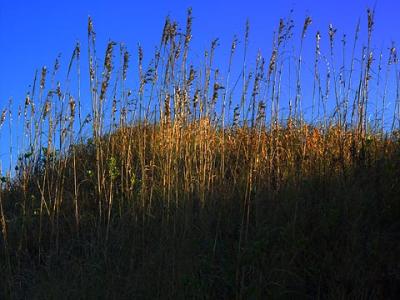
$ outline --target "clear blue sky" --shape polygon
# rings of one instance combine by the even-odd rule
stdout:
[[[39,69],[44,65],[51,67],[58,54],[62,54],[61,64],[66,65],[71,54],[76,41],[81,40],[83,47],[82,51],[86,51],[87,17],[91,15],[94,21],[98,44],[104,48],[109,39],[125,43],[130,51],[136,54],[136,46],[139,41],[146,51],[153,52],[154,47],[159,43],[160,35],[167,14],[184,25],[187,7],[192,7],[194,19],[192,50],[200,55],[214,37],[220,38],[222,56],[229,53],[229,45],[234,34],[242,34],[246,18],[250,20],[251,28],[250,39],[251,52],[255,53],[258,48],[262,49],[266,57],[269,56],[273,31],[279,22],[279,18],[287,16],[290,9],[294,9],[295,26],[301,27],[305,16],[310,15],[313,20],[313,32],[319,29],[326,34],[328,24],[333,22],[340,35],[344,32],[352,36],[358,19],[366,20],[366,7],[376,7],[376,25],[374,33],[374,47],[385,49],[393,40],[400,42],[400,0],[319,0],[281,0],[269,1],[265,0],[227,1],[210,0],[194,1],[130,1],[115,0],[111,1],[99,0],[95,1],[75,0],[63,1],[37,0],[33,1],[23,0],[0,0],[0,110],[4,107],[11,96],[16,103],[22,101],[32,81],[35,69]],[[8,150],[4,147],[7,135],[4,129],[0,136],[0,160],[4,161]],[[99,56],[103,54],[100,50]]]
[[[256,48],[269,50],[271,42],[271,35],[278,22],[280,17],[287,16],[290,9],[294,8],[297,27],[301,26],[303,17],[309,13],[313,19],[312,27],[326,30],[329,23],[333,23],[339,30],[352,34],[358,18],[365,18],[365,11],[368,6],[372,7],[376,2],[376,20],[375,41],[389,46],[391,40],[400,41],[400,0],[337,0],[333,1],[289,0],[269,1],[265,0],[227,1],[192,0],[172,1],[130,1],[115,0],[111,1],[99,0],[94,1],[76,0],[61,1],[41,0],[0,0],[0,107],[10,97],[23,97],[27,86],[31,83],[34,70],[44,65],[51,66],[58,53],[62,53],[66,59],[70,56],[76,40],[86,41],[87,18],[90,14],[94,20],[100,46],[110,39],[124,42],[135,52],[138,41],[149,50],[158,43],[165,16],[169,15],[184,23],[187,7],[193,7],[194,21],[194,42],[204,49],[214,37],[219,37],[222,43],[228,44],[234,33],[241,34],[247,17],[251,23],[251,45]]]

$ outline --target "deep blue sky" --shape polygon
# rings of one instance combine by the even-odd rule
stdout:
[[[365,18],[365,9],[376,4],[376,20],[375,41],[387,45],[393,40],[400,41],[400,20],[399,16],[400,0],[337,0],[333,1],[291,0],[268,1],[264,0],[228,1],[207,0],[197,1],[130,1],[115,0],[111,1],[99,0],[94,1],[76,0],[62,1],[40,0],[31,1],[23,0],[0,0],[0,107],[10,97],[23,97],[28,84],[32,81],[34,70],[44,65],[50,66],[59,52],[69,58],[76,40],[81,40],[85,46],[88,14],[93,16],[100,46],[110,38],[117,41],[124,41],[130,49],[135,50],[138,41],[149,50],[158,43],[165,16],[170,15],[183,23],[185,19],[186,9],[191,6],[194,14],[194,41],[201,47],[207,47],[211,38],[218,37],[228,44],[233,34],[242,32],[246,17],[251,21],[251,45],[256,48],[270,49],[272,32],[281,17],[287,15],[290,9],[294,7],[296,25],[300,26],[305,15],[310,14],[313,19],[313,27],[325,30],[331,21],[340,30],[352,34],[358,18]]]
[[[59,53],[63,54],[61,62],[66,65],[77,39],[82,42],[82,51],[86,51],[87,17],[91,15],[94,21],[98,44],[102,48],[110,38],[119,42],[123,41],[132,52],[136,53],[136,46],[139,41],[147,52],[153,52],[154,47],[159,43],[160,35],[166,16],[169,15],[184,25],[187,8],[192,6],[194,19],[192,50],[200,55],[214,37],[220,37],[222,58],[226,50],[234,34],[242,34],[246,19],[250,19],[251,29],[250,38],[251,42],[250,46],[253,53],[259,48],[264,50],[265,56],[269,56],[271,46],[272,32],[279,22],[279,18],[287,16],[290,9],[294,9],[295,26],[301,27],[305,16],[310,15],[313,19],[313,33],[317,28],[326,33],[328,24],[332,22],[341,34],[345,32],[352,36],[358,19],[362,18],[365,24],[366,8],[376,6],[376,25],[374,33],[374,47],[388,47],[392,40],[400,42],[400,0],[319,0],[281,0],[211,1],[207,0],[197,1],[130,1],[115,0],[111,1],[99,0],[95,1],[75,0],[63,1],[37,0],[33,1],[21,0],[0,0],[0,110],[4,107],[11,96],[17,102],[23,100],[33,77],[34,71],[44,65],[51,67]],[[7,133],[3,130],[0,136],[0,160],[5,160]],[[100,51],[99,56],[104,54]]]

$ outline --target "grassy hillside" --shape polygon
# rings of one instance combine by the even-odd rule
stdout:
[[[227,65],[221,71],[212,63],[218,42],[213,40],[199,67],[192,63],[190,48],[192,17],[189,9],[186,26],[182,29],[173,21],[167,18],[158,49],[146,68],[141,47],[137,54],[137,90],[129,90],[128,67],[132,58],[125,46],[111,42],[107,45],[103,66],[98,65],[96,54],[96,37],[92,21],[88,21],[89,99],[81,99],[81,45],[77,44],[68,66],[65,84],[56,83],[59,61],[52,71],[42,68],[13,122],[20,122],[22,144],[16,168],[1,175],[0,298],[11,299],[286,299],[395,299],[400,292],[400,169],[399,100],[389,99],[392,77],[398,83],[396,47],[391,46],[387,57],[372,50],[373,12],[368,10],[366,43],[357,59],[360,25],[352,42],[348,61],[335,59],[335,29],[329,25],[325,55],[321,55],[320,32],[315,33],[315,57],[312,79],[306,83],[312,90],[312,116],[304,112],[302,46],[312,20],[308,16],[300,28],[300,48],[289,53],[295,34],[292,19],[280,20],[268,60],[259,53],[253,66],[247,63],[246,52],[250,28],[247,23],[241,45],[244,55],[236,59],[238,39],[233,39]],[[292,99],[283,98],[281,88],[289,66],[296,71],[292,75],[294,94]],[[13,111],[7,107],[0,119],[3,131]],[[390,121],[384,108],[389,101],[395,102]],[[86,117],[84,103],[90,103],[91,110]],[[238,82],[230,78],[239,67]],[[91,134],[87,136],[82,132],[89,127]],[[120,55],[114,58],[118,46]]]

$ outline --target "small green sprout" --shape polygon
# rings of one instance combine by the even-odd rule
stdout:
[[[117,161],[115,157],[111,157],[108,161],[109,176],[110,176],[112,180],[114,180],[119,176],[119,172],[117,166]]]

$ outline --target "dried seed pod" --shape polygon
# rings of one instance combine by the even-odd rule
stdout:
[[[170,96],[168,93],[165,97],[164,104],[164,109],[165,121],[168,123],[170,119]]]
[[[46,117],[50,111],[51,109],[51,101],[47,99],[44,105],[43,116],[43,118],[47,118]]]
[[[189,78],[187,80],[187,85],[190,86],[195,78],[195,70],[194,70],[192,65],[191,64],[189,74]]]
[[[7,112],[7,109],[4,109],[2,112],[2,113],[0,117],[0,128],[2,127],[5,121]]]
[[[307,16],[304,22],[302,33],[302,38],[303,40],[306,34],[306,32],[309,26],[311,25],[312,21],[311,17],[309,16]]]
[[[69,100],[70,112],[70,120],[73,120],[75,117],[76,103],[73,97],[71,95]]]
[[[187,12],[187,22],[186,26],[185,41],[185,47],[187,47],[189,43],[190,42],[192,37],[191,33],[192,25],[192,18],[193,20],[192,13],[192,8],[189,8]]]
[[[129,61],[129,56],[130,56],[128,51],[124,51],[123,60],[123,80],[126,80],[128,67]]]
[[[239,124],[240,113],[240,109],[238,105],[234,108],[233,123],[233,127],[237,127]]]
[[[104,64],[104,69],[102,85],[101,86],[100,99],[102,102],[105,98],[106,93],[111,75],[112,69],[112,56],[113,48],[116,44],[115,42],[111,41],[108,44],[106,51],[105,59]]]
[[[47,72],[47,67],[45,66],[43,67],[42,68],[41,75],[40,84],[40,88],[43,89],[44,89],[45,85],[46,78]]]
[[[200,91],[198,88],[195,92],[193,100],[193,107],[197,107],[199,101],[200,95]]]

